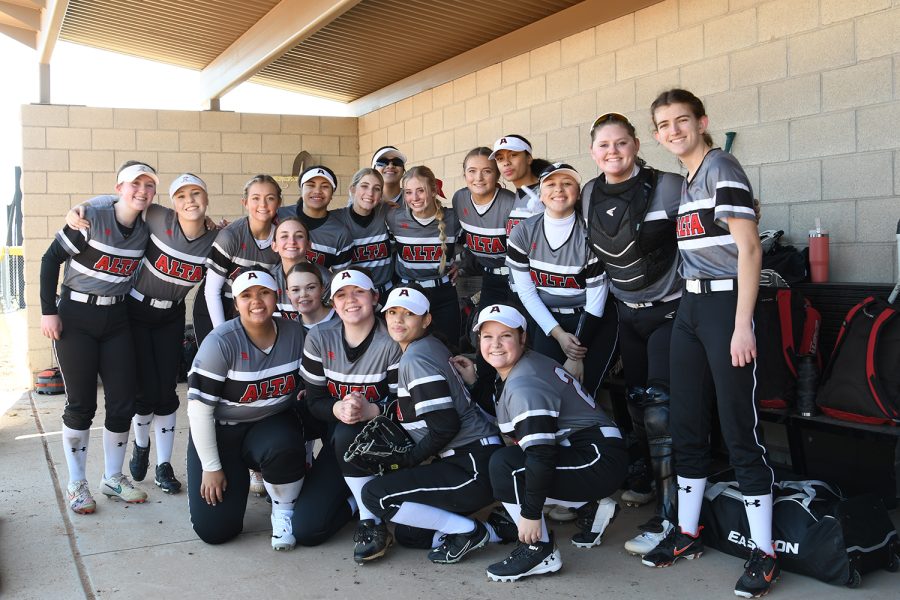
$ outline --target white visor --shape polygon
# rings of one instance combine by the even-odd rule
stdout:
[[[303,174],[298,185],[301,187],[309,180],[316,177],[322,177],[329,181],[335,191],[337,188],[336,182],[330,173],[324,169],[320,168],[312,169]]]
[[[395,147],[390,146],[379,149],[373,156],[372,161],[372,168],[375,168],[378,160],[387,155],[392,155],[389,157],[396,157],[403,161],[404,164],[407,163],[407,157]]]
[[[342,287],[353,285],[368,290],[375,290],[374,282],[368,276],[362,272],[352,268],[341,271],[335,274],[331,282],[331,294],[332,298]]]
[[[403,308],[416,315],[422,316],[430,310],[430,303],[424,294],[415,289],[406,287],[399,287],[392,289],[381,312],[385,312],[389,309],[395,307]]]
[[[520,328],[526,329],[526,321],[523,315],[516,309],[510,306],[501,304],[494,304],[483,309],[479,314],[477,322],[473,328],[476,333],[484,322],[495,321],[514,329]]]
[[[170,185],[169,190],[169,197],[172,198],[178,191],[182,187],[190,185],[194,185],[199,187],[206,191],[207,189],[205,182],[195,175],[189,173],[185,173],[176,178]]]
[[[142,164],[134,164],[122,170],[117,177],[117,185],[126,182],[132,182],[142,175],[147,175],[159,186],[159,179],[157,175],[149,166]]]
[[[579,185],[581,184],[581,176],[574,167],[565,163],[561,163],[553,163],[542,172],[539,180],[541,185],[550,177],[557,174],[567,174],[574,178]]]
[[[494,160],[496,156],[497,151],[501,150],[522,151],[532,154],[532,147],[520,138],[511,136],[507,137],[501,137],[494,143],[492,151],[489,157],[490,160]]]
[[[233,281],[231,291],[233,296],[236,297],[245,290],[254,286],[261,286],[269,289],[277,293],[278,289],[278,285],[272,275],[263,271],[251,270],[241,274]]]

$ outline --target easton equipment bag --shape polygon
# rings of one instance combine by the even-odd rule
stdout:
[[[869,424],[883,424],[900,425],[900,334],[900,320],[897,316],[897,310],[883,299],[868,297],[849,311],[840,328],[833,353],[823,374],[821,385],[816,402],[825,414],[834,418]]]
[[[779,563],[784,570],[810,576],[830,584],[856,586],[861,582],[861,575],[879,569],[895,570],[900,564],[897,554],[900,549],[897,533],[881,500],[873,495],[866,495],[847,500],[836,489],[821,480],[785,481],[773,485],[773,535]],[[701,520],[704,543],[723,552],[745,559],[749,557],[752,545],[743,496],[734,480],[708,484],[704,496]]]
[[[39,372],[36,379],[35,391],[40,394],[52,395],[65,393],[63,380],[59,368],[53,367]]]
[[[760,287],[754,318],[758,352],[757,359],[757,397],[762,408],[784,409],[793,404],[796,397],[798,366],[802,356],[814,356],[817,365],[821,370],[821,360],[818,350],[818,341],[821,324],[821,315],[801,293],[788,288]]]

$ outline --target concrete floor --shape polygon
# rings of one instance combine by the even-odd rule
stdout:
[[[352,526],[348,526],[326,545],[275,554],[269,547],[269,504],[257,497],[249,500],[243,535],[223,546],[208,546],[198,540],[190,527],[186,494],[166,496],[148,479],[141,485],[150,495],[144,505],[129,505],[97,495],[98,512],[83,517],[69,511],[59,490],[68,479],[59,434],[63,397],[25,394],[0,417],[0,554],[0,598],[209,598],[364,598],[368,600],[489,598],[496,600],[534,598],[728,598],[743,566],[740,560],[711,550],[699,561],[681,562],[669,569],[648,569],[621,547],[650,514],[649,508],[625,509],[606,534],[603,546],[587,550],[575,548],[567,541],[574,531],[573,525],[554,525],[564,560],[563,570],[555,575],[534,577],[512,585],[487,581],[483,568],[505,556],[510,546],[492,546],[473,555],[462,564],[437,567],[426,560],[424,552],[394,547],[384,560],[359,568],[352,560]],[[860,590],[831,586],[798,575],[784,574],[774,592],[779,598],[852,599],[900,598],[900,575],[878,572],[865,576]],[[180,409],[174,464],[177,476],[185,482],[184,456],[188,433],[184,407]],[[101,431],[92,431],[88,470],[91,486],[97,488],[102,465]],[[94,422],[102,425],[102,414]]]

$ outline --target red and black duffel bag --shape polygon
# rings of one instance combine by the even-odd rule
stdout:
[[[875,425],[885,424],[900,425],[900,320],[897,316],[897,309],[880,298],[868,297],[849,311],[843,322],[830,360],[824,372],[816,401],[823,413],[834,418]]]

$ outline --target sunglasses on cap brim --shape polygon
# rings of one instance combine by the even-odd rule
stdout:
[[[610,112],[599,116],[592,124],[591,129],[593,129],[605,123],[613,121],[623,122],[629,124],[631,123],[628,118],[624,115],[620,113],[614,112]]]
[[[385,167],[391,165],[397,167],[405,167],[405,162],[397,157],[392,157],[390,158],[379,158],[375,163],[377,167]]]

